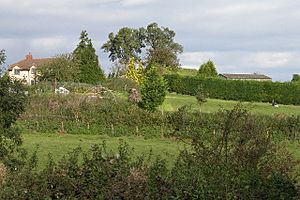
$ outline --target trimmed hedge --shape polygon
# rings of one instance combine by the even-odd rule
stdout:
[[[181,94],[191,95],[195,95],[197,89],[200,84],[207,94],[208,92],[210,98],[228,100],[244,101],[255,102],[272,102],[273,98],[277,103],[283,104],[287,104],[300,105],[300,85],[295,83],[287,82],[283,83],[279,82],[267,82],[250,81],[228,80],[221,79],[215,78],[209,78],[197,77],[174,75],[165,75],[164,78],[168,81],[169,85],[169,92],[175,92]]]

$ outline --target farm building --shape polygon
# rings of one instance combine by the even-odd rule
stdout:
[[[222,73],[224,74],[219,74],[219,77],[230,80],[247,80],[264,81],[271,81],[273,80],[269,77],[265,75],[261,74],[254,73],[252,74],[232,74]]]

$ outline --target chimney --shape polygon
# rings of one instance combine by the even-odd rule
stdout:
[[[32,60],[33,58],[32,54],[29,52],[29,54],[25,56],[26,60]]]

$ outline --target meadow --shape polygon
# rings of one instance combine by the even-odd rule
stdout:
[[[166,96],[165,103],[159,108],[165,111],[176,111],[180,107],[187,105],[193,110],[199,110],[202,112],[211,113],[216,112],[221,109],[232,109],[239,101],[234,101],[214,99],[207,99],[207,102],[206,102],[200,106],[197,102],[196,98],[194,96],[175,94],[176,93],[171,93]],[[290,115],[300,115],[300,106],[288,105],[278,105],[278,107],[274,107],[269,103],[247,102],[240,102],[248,108],[250,112],[258,114],[269,115],[283,114]]]
[[[174,162],[180,151],[187,147],[187,143],[173,139],[167,138],[161,138],[145,139],[142,137],[133,136],[123,137],[112,137],[104,135],[75,135],[67,134],[63,135],[55,134],[48,134],[44,133],[36,134],[27,134],[22,134],[23,140],[23,146],[30,154],[37,149],[38,151],[38,159],[39,167],[43,166],[47,163],[49,152],[52,158],[57,161],[61,159],[65,155],[75,148],[80,147],[84,150],[88,150],[94,145],[102,145],[104,142],[107,148],[111,153],[117,152],[120,142],[123,141],[127,143],[133,151],[135,156],[146,155],[150,154],[155,158],[158,156],[166,160],[169,166],[173,165]]]

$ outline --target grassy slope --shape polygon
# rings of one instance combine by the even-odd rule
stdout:
[[[24,139],[23,147],[29,151],[29,152],[33,152],[36,148],[37,144],[39,146],[38,155],[39,161],[43,166],[46,162],[50,152],[55,160],[59,160],[62,156],[67,154],[71,150],[77,147],[81,147],[85,150],[89,149],[92,145],[97,144],[102,144],[105,140],[107,148],[111,151],[116,152],[121,139],[126,142],[133,148],[136,155],[147,154],[151,149],[154,156],[155,157],[159,155],[167,160],[169,164],[172,164],[182,148],[183,150],[185,145],[181,142],[169,139],[158,138],[146,140],[140,137],[110,137],[102,135],[65,135],[61,136],[52,134],[23,134],[23,141]]]
[[[195,97],[186,95],[170,94],[168,94],[164,103],[162,106],[163,110],[168,111],[174,111],[178,109],[180,107],[186,105],[190,105],[192,109],[201,109],[202,112],[215,112],[219,110],[221,108],[227,109],[231,109],[239,102],[235,101],[228,101],[213,99],[208,99],[208,101],[201,106],[198,105]],[[261,114],[273,115],[276,114],[283,113],[291,115],[300,115],[300,106],[284,105],[279,105],[279,107],[278,108],[272,107],[270,103],[247,103],[246,101],[245,105],[249,107],[251,112]]]
[[[197,69],[189,69],[185,68],[181,68],[177,71],[177,75],[178,74],[182,76],[196,76],[198,71]]]
[[[166,158],[169,163],[173,163],[180,150],[184,148],[184,144],[183,144],[171,139],[166,139],[158,138],[145,140],[145,139],[138,137],[121,137],[121,138],[96,135],[68,135],[60,136],[51,134],[23,134],[24,144],[23,146],[31,152],[34,150],[36,145],[39,145],[39,157],[42,164],[46,162],[48,153],[51,153],[56,160],[60,158],[72,149],[80,146],[84,149],[88,149],[92,144],[100,144],[105,140],[109,149],[116,151],[120,139],[128,142],[130,146],[135,148],[136,154],[147,153],[152,149],[154,155],[160,155],[165,158]],[[204,112],[215,112],[222,108],[230,109],[238,102],[234,101],[227,101],[212,99],[208,99],[208,101],[200,107],[197,103],[195,97],[183,95],[169,94],[168,95],[162,107],[166,111],[174,111],[178,108],[184,105],[190,105],[192,109],[200,109]],[[290,106],[280,105],[279,108],[275,108],[266,103],[253,103],[247,106],[252,107],[251,111],[255,113],[268,114],[270,115],[278,113],[295,114],[300,114],[300,106]],[[297,158],[300,158],[299,143],[287,143],[290,150],[294,153]]]

